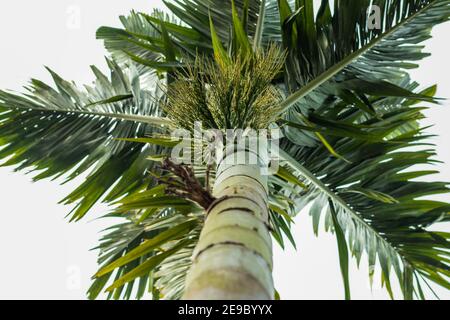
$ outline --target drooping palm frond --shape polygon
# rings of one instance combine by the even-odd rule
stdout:
[[[77,220],[83,217],[94,204],[104,196],[110,201],[116,199],[129,192],[144,187],[147,183],[144,174],[149,167],[146,157],[150,154],[160,152],[161,148],[130,144],[114,139],[141,136],[151,133],[164,131],[164,119],[160,118],[161,111],[151,92],[140,89],[138,73],[132,69],[124,71],[114,62],[108,61],[111,71],[111,81],[96,68],[92,67],[96,77],[94,86],[81,90],[72,83],[64,80],[50,70],[57,88],[55,89],[37,80],[32,80],[31,85],[27,87],[28,93],[21,95],[0,91],[0,142],[3,147],[0,152],[0,159],[5,159],[3,166],[15,166],[17,170],[29,169],[36,172],[34,180],[64,176],[67,182],[87,171],[87,179],[72,193],[62,201],[67,204],[77,204],[72,213],[72,220]]]
[[[326,118],[317,119],[321,124],[320,128],[305,130],[319,130],[326,133],[335,149],[346,161],[331,156],[325,146],[303,147],[285,139],[282,146],[285,160],[308,182],[309,190],[299,195],[296,204],[300,209],[312,202],[311,214],[313,218],[315,232],[318,232],[320,218],[323,214],[327,230],[333,227],[331,202],[336,211],[339,223],[346,233],[353,254],[359,263],[364,252],[368,257],[371,276],[377,262],[381,265],[383,280],[392,296],[390,275],[393,268],[398,278],[405,298],[412,298],[413,293],[420,299],[421,286],[426,278],[449,289],[447,278],[450,274],[448,247],[450,243],[449,235],[444,232],[431,232],[426,229],[436,223],[449,220],[450,204],[429,200],[426,196],[450,192],[447,182],[423,182],[417,179],[437,172],[428,170],[414,171],[414,166],[434,163],[434,152],[426,141],[428,137],[416,121],[423,117],[422,113],[423,108],[412,106],[411,101],[403,100],[400,104],[380,115],[379,119],[374,118],[366,119],[363,111],[351,107],[337,114],[327,113]],[[373,103],[375,108],[388,102],[387,98]]]
[[[172,281],[168,287],[168,281],[164,278],[165,271],[177,269],[176,274],[183,280],[191,264],[190,260],[172,260],[181,254],[189,252],[198,240],[202,224],[202,220],[198,213],[190,214],[186,213],[190,205],[196,211],[194,204],[186,202],[182,204],[178,200],[175,208],[171,207],[171,200],[165,198],[156,206],[156,196],[153,200],[155,204],[153,208],[154,213],[146,218],[142,219],[142,213],[129,213],[125,215],[127,221],[115,225],[107,230],[107,234],[102,238],[98,248],[100,252],[98,261],[101,268],[94,277],[94,281],[87,294],[90,299],[95,299],[106,289],[108,299],[134,298],[141,299],[149,293],[153,299],[179,299],[184,289],[184,282],[176,285]],[[116,213],[111,216],[123,219],[125,213]]]
[[[204,208],[190,199],[180,197],[178,191],[182,181],[162,165],[157,170],[153,169],[151,187],[144,191],[139,190],[130,194],[116,203],[116,209],[106,218],[113,217],[127,220],[107,230],[107,234],[102,238],[99,247],[99,261],[100,269],[94,276],[95,280],[88,292],[90,299],[95,299],[106,289],[109,299],[131,298],[134,292],[136,299],[141,299],[147,291],[152,293],[152,299],[179,299],[184,289],[184,280],[191,263],[190,259],[174,260],[178,256],[191,252],[198,241],[204,220]],[[205,183],[206,172],[201,169],[195,171],[193,178],[198,179]],[[167,271],[175,271],[179,281],[169,283],[167,277]],[[135,282],[139,283],[138,290],[135,289]]]

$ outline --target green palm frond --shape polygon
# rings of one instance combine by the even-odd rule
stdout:
[[[397,81],[406,75],[405,70],[418,66],[413,63],[427,56],[420,43],[430,38],[431,27],[449,20],[450,4],[449,0],[399,1],[371,1],[367,0],[335,2],[334,15],[331,14],[329,1],[323,1],[317,17],[314,17],[312,6],[304,6],[310,1],[297,1],[296,11],[292,10],[285,0],[280,0],[285,9],[281,16],[283,24],[283,46],[288,49],[286,80],[287,92],[292,93],[283,103],[283,111],[299,103],[303,104],[306,108],[311,100],[323,98],[322,93],[328,85],[344,80],[363,78],[374,83],[391,79]],[[372,3],[382,8],[381,30],[368,30],[367,9]],[[365,94],[363,90],[356,90],[358,94]],[[313,94],[317,88],[320,93]],[[290,23],[283,23],[289,19]]]
[[[228,46],[232,41],[232,8],[231,1],[211,0],[206,1],[192,0],[183,0],[175,3],[166,1],[166,5],[175,17],[168,16],[157,10],[151,14],[131,12],[130,15],[120,17],[123,28],[100,27],[97,33],[97,38],[104,41],[106,49],[119,61],[133,60],[142,66],[162,72],[170,71],[180,67],[185,59],[193,60],[199,55],[212,57],[213,53],[212,38],[210,26],[210,17],[213,22],[219,39]],[[256,32],[260,7],[260,0],[235,0],[236,10],[246,32],[253,38]],[[276,0],[266,1],[267,10],[265,14],[266,18],[262,27],[262,41],[266,45],[279,38],[279,17]],[[167,51],[175,52],[175,59],[167,59]],[[168,41],[164,41],[163,35],[166,31]]]
[[[97,30],[97,38],[104,40],[105,47],[111,54],[116,62],[122,65],[128,65],[131,61],[135,61],[140,74],[144,75],[150,71],[158,70],[161,73],[171,70],[179,65],[178,61],[173,58],[179,57],[183,54],[194,53],[192,44],[185,45],[178,41],[167,41],[167,30],[179,37],[196,37],[194,33],[186,28],[178,25],[176,20],[158,10],[156,10],[150,15],[139,13],[133,11],[127,16],[121,16],[120,19],[124,29],[109,27],[102,27]],[[199,41],[194,43],[202,43]]]
[[[142,212],[125,214],[126,221],[107,229],[97,248],[100,252],[98,261],[101,268],[94,277],[94,281],[87,294],[90,299],[95,299],[106,289],[108,299],[134,298],[141,299],[150,293],[153,299],[178,299],[184,287],[166,287],[166,282],[163,275],[163,270],[178,268],[177,274],[184,278],[191,261],[178,261],[174,267],[173,259],[184,252],[189,252],[198,239],[201,228],[201,219],[195,214],[186,214],[170,207],[170,200],[166,205],[146,218],[142,220]],[[124,219],[124,213],[114,213],[106,217]]]
[[[118,28],[104,27],[100,28],[97,33],[97,37],[101,39],[105,39],[105,47],[109,52],[113,54],[117,62],[123,64],[129,62],[129,58],[123,51],[130,52],[141,57],[151,59],[156,59],[158,55],[158,51],[156,46],[153,47],[149,45],[146,49],[139,41],[144,41],[144,39],[160,39],[160,31],[156,28],[141,15],[133,11],[127,16],[120,16],[119,18],[124,28],[127,32]],[[162,17],[163,15],[160,11],[155,11],[154,15]],[[131,41],[132,35],[136,35],[136,43]]]
[[[153,299],[178,299],[185,286],[167,286],[164,270],[179,268],[177,275],[184,279],[186,275],[186,269],[190,267],[191,261],[180,261],[173,263],[174,257],[190,251],[197,242],[203,225],[203,211],[201,207],[190,200],[167,194],[168,185],[162,182],[175,177],[165,172],[159,179],[152,179],[151,187],[144,191],[139,191],[132,193],[118,201],[113,212],[105,217],[126,220],[108,229],[98,245],[100,270],[94,275],[94,281],[88,293],[91,299],[96,299],[101,292],[106,290],[109,299],[131,298],[134,293],[137,299],[141,299],[145,293],[150,292]],[[201,176],[205,172],[196,171]],[[138,289],[133,287],[139,282]],[[157,178],[154,173],[152,177]]]
[[[364,251],[369,259],[370,272],[372,275],[377,259],[382,268],[383,280],[391,294],[390,279],[391,270],[394,270],[399,280],[405,297],[411,297],[414,291],[417,297],[425,278],[448,288],[446,277],[450,275],[448,250],[449,244],[449,237],[447,233],[426,231],[430,226],[449,219],[450,205],[442,202],[427,200],[426,196],[450,192],[448,184],[441,182],[422,182],[414,179],[436,173],[428,170],[414,171],[413,167],[419,165],[434,164],[434,152],[425,141],[428,137],[417,123],[422,116],[421,112],[423,108],[410,106],[407,101],[393,110],[387,111],[377,119],[364,120],[364,111],[353,108],[346,112],[346,121],[336,123],[333,118],[339,119],[340,115],[327,113],[327,122],[321,122],[325,131],[331,134],[336,131],[337,124],[345,123],[348,134],[338,134],[334,137],[329,137],[334,147],[348,162],[331,156],[325,146],[303,147],[295,144],[287,139],[283,141],[284,158],[300,176],[308,182],[308,191],[299,195],[287,194],[298,198],[296,205],[300,209],[311,203],[311,214],[313,219],[315,232],[318,232],[320,218],[323,214],[327,230],[334,226],[329,201],[335,208],[340,226],[344,229],[353,254],[359,263]],[[359,128],[351,123],[356,123],[370,132],[374,130],[384,131],[383,138],[377,141],[365,138],[350,131]],[[374,107],[387,101],[374,102]],[[411,271],[414,277],[406,277]]]
[[[104,196],[110,201],[120,197],[128,192],[141,188],[147,184],[144,172],[151,167],[146,159],[148,155],[161,152],[161,148],[128,143],[115,138],[143,136],[156,132],[164,132],[164,119],[160,118],[161,112],[152,92],[140,89],[138,73],[132,69],[124,71],[114,62],[108,61],[111,71],[111,81],[95,67],[92,68],[96,76],[94,86],[81,90],[72,83],[64,80],[51,71],[57,89],[55,89],[37,80],[32,80],[31,85],[27,87],[28,93],[21,95],[0,91],[0,128],[1,144],[0,159],[4,159],[3,166],[15,166],[17,171],[27,169],[35,173],[34,180],[63,177],[68,182],[84,173],[88,173],[86,180],[72,193],[61,202],[68,204],[77,204],[72,213],[72,220],[77,220],[83,217],[94,204]],[[154,124],[146,123],[155,120]]]
[[[209,19],[210,13],[216,27],[219,38],[226,43],[232,40],[230,27],[232,23],[232,1],[212,0],[200,1],[202,0],[182,0],[175,3],[168,1],[164,1],[165,5],[182,21],[207,39],[210,38],[210,28]],[[248,34],[252,36],[255,34],[258,15],[260,11],[260,0],[235,0],[234,3],[240,17],[244,23],[244,26]]]

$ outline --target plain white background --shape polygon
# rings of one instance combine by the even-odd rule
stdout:
[[[96,270],[96,251],[88,251],[97,244],[100,230],[109,226],[109,221],[95,220],[109,209],[103,206],[97,206],[86,220],[76,224],[69,224],[64,217],[70,208],[56,204],[77,185],[78,181],[62,186],[55,182],[46,181],[33,184],[30,177],[22,173],[14,173],[12,168],[0,168],[0,299],[84,299],[92,275]],[[94,64],[106,70],[103,57],[106,53],[101,42],[95,39],[95,31],[100,25],[119,26],[118,15],[127,13],[132,9],[149,12],[153,7],[161,7],[161,1],[153,0],[58,0],[17,0],[0,2],[0,88],[18,90],[32,77],[50,82],[50,78],[42,66],[47,65],[59,73],[65,78],[81,84],[91,82],[93,78],[87,66]],[[310,219],[306,211],[299,214],[293,231],[299,247],[297,251],[290,247],[284,252],[276,246],[275,253],[275,278],[276,286],[283,299],[343,299],[343,291],[334,236],[322,231],[318,239],[313,235]],[[433,30],[434,38],[426,43],[426,51],[433,53],[432,57],[422,61],[420,69],[413,71],[413,77],[424,87],[435,83],[439,84],[438,96],[450,98],[448,39],[450,22]],[[429,131],[440,136],[432,141],[437,144],[438,158],[446,163],[436,165],[441,173],[433,178],[437,180],[450,181],[450,153],[449,149],[450,131],[448,120],[450,116],[449,102],[428,110],[426,124],[435,124]],[[373,290],[369,287],[367,264],[364,259],[359,269],[353,260],[350,269],[352,294],[354,299],[387,299],[387,295],[379,285],[379,272],[376,276]],[[450,294],[446,289],[436,288],[439,295],[445,299],[450,298]],[[449,196],[440,196],[440,200],[450,202]],[[394,286],[398,298],[398,285]]]

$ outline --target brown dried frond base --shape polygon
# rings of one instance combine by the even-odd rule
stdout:
[[[159,179],[161,183],[165,184],[169,187],[166,190],[167,194],[178,196],[193,201],[206,210],[210,207],[212,203],[216,200],[209,191],[209,171],[207,169],[205,186],[204,187],[195,175],[193,168],[187,165],[181,164],[177,164],[167,158],[163,162],[162,169],[174,175],[177,179]]]

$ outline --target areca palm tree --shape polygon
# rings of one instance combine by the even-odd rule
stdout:
[[[449,233],[433,231],[449,218],[450,205],[429,197],[450,191],[446,182],[424,182],[422,178],[437,172],[416,167],[435,163],[434,151],[422,126],[424,103],[437,104],[436,86],[420,90],[408,73],[426,54],[421,43],[429,38],[432,27],[450,19],[450,0],[341,0],[329,1],[295,0],[179,0],[165,2],[171,14],[156,11],[150,14],[133,12],[121,18],[122,28],[101,27],[97,33],[108,51],[109,77],[93,66],[96,79],[93,85],[80,88],[49,70],[56,85],[52,87],[38,80],[32,80],[24,95],[0,90],[0,158],[5,160],[3,165],[36,171],[35,180],[63,177],[69,181],[87,172],[87,179],[61,202],[75,206],[70,215],[71,221],[79,221],[99,200],[111,204],[113,209],[107,216],[123,220],[106,231],[98,246],[100,268],[87,295],[93,300],[105,289],[113,299],[143,298],[149,291],[153,299],[273,299],[278,296],[272,278],[272,239],[284,248],[287,239],[295,245],[290,231],[293,218],[303,209],[309,210],[316,234],[323,219],[326,229],[336,235],[346,298],[350,298],[348,266],[350,254],[358,261],[367,256],[371,279],[377,266],[381,269],[382,283],[393,298],[391,282],[396,276],[405,299],[425,299],[423,288],[433,282],[449,289]],[[261,166],[268,166],[265,157],[247,147],[226,149],[217,161],[188,163],[172,161],[171,155],[181,142],[170,135],[180,127],[190,132],[199,121],[207,129],[223,132],[229,128],[237,135],[239,129],[280,129],[278,168],[270,175],[262,174]],[[195,136],[187,142],[187,149],[207,141]],[[240,157],[247,158],[256,157],[255,163],[228,161]],[[198,160],[198,154],[192,151],[191,158]]]

